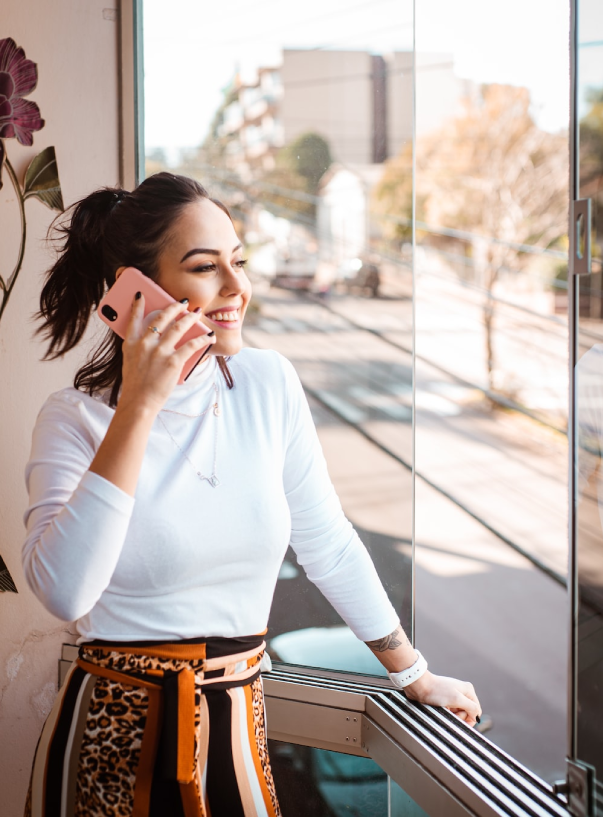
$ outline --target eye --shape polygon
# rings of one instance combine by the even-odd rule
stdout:
[[[199,266],[193,269],[192,272],[205,272],[212,271],[216,269],[216,265],[214,264],[209,264],[205,265]]]
[[[247,265],[248,261],[247,259],[242,259],[234,263],[234,266],[236,266],[242,269]]]

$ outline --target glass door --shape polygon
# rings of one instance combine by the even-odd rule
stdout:
[[[572,501],[573,516],[571,524],[572,551],[573,609],[571,701],[573,715],[570,732],[570,802],[575,813],[603,814],[603,787],[593,779],[603,777],[603,730],[601,726],[601,704],[603,689],[603,471],[601,459],[603,448],[603,282],[601,261],[603,246],[603,6],[599,0],[577,0],[574,9],[573,145],[570,271],[573,275],[573,414],[574,451]]]

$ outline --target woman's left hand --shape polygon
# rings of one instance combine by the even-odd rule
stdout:
[[[475,726],[481,716],[482,710],[473,686],[471,683],[444,676],[438,676],[428,671],[413,683],[405,687],[404,691],[409,699],[426,704],[445,707],[460,718],[469,726]]]

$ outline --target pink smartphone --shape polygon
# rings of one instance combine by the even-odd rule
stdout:
[[[124,270],[115,283],[108,291],[102,299],[97,310],[100,319],[122,338],[124,338],[136,292],[140,291],[145,297],[145,316],[153,311],[163,309],[175,302],[174,298],[148,277],[132,266]],[[212,344],[194,353],[185,363],[178,383],[182,384],[190,375],[209,350]],[[177,349],[190,339],[210,334],[211,330],[199,322],[191,328],[176,345]],[[186,312],[184,304],[182,308]]]

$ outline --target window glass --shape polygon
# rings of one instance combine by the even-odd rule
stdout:
[[[305,817],[310,814],[314,817],[426,817],[426,813],[371,759],[277,741],[269,741],[269,749],[276,790],[283,813],[290,817]]]
[[[513,0],[499,5],[475,0],[418,0],[416,7],[417,82],[415,307],[416,355],[416,645],[429,657],[431,669],[471,680],[480,696],[489,738],[549,781],[565,777],[566,721],[567,410],[568,394],[567,278],[569,10],[567,0]],[[392,198],[391,211],[408,215]]]
[[[269,749],[276,790],[283,813],[290,817],[305,817],[310,814],[314,817],[427,817],[426,812],[370,758],[360,757],[294,744],[270,740]]]
[[[603,736],[601,732],[601,690],[603,683],[603,558],[601,452],[603,448],[603,367],[602,363],[603,339],[602,259],[603,253],[603,195],[601,191],[603,172],[603,9],[599,3],[582,0],[578,6],[578,27],[576,107],[578,136],[577,165],[577,198],[590,200],[590,223],[583,223],[578,238],[581,254],[585,255],[583,228],[590,230],[591,263],[589,273],[579,276],[577,283],[576,336],[577,364],[575,374],[576,464],[576,548],[579,594],[579,613],[577,623],[577,758],[596,768],[596,797],[599,810],[603,809],[603,786],[600,780],[603,770]]]
[[[182,0],[167,9],[157,0],[144,0],[146,173],[168,168],[197,177],[229,206],[246,245],[255,294],[244,334],[248,345],[279,350],[293,362],[305,387],[332,477],[345,510],[369,550],[407,631],[412,631],[413,459],[417,643],[434,671],[474,681],[484,707],[484,725],[493,741],[550,781],[565,774],[567,494],[567,231],[569,24],[567,0],[512,0],[498,7],[475,0],[414,0],[401,0],[280,2],[263,0],[253,6],[236,0],[213,6]],[[273,656],[289,662],[378,673],[381,668],[304,575],[289,551],[277,585],[269,633]],[[417,110],[413,115],[413,67]]]
[[[383,202],[389,161],[404,157],[404,184],[395,195],[406,202],[411,194],[413,0],[374,0],[370,2],[263,0],[254,4],[233,0],[214,5],[182,0],[167,8],[160,0],[143,0],[146,174],[166,169],[196,177],[229,207],[245,245],[255,295],[246,319],[245,340],[247,345],[278,350],[292,361],[306,390],[330,472],[344,509],[366,545],[407,631],[411,631],[412,445],[412,259],[410,223],[406,211],[401,221]],[[352,634],[300,568],[293,552],[288,552],[280,574],[269,629],[271,655],[288,662],[382,674],[381,664]]]

